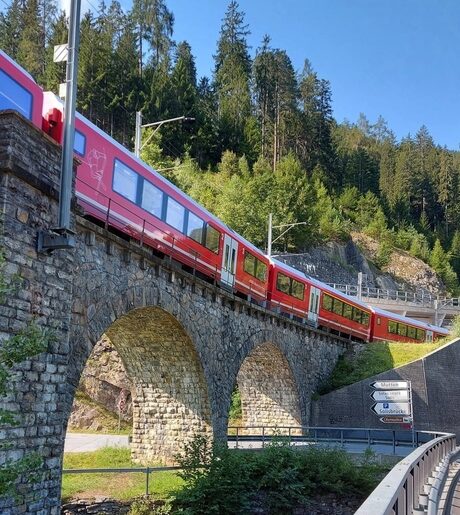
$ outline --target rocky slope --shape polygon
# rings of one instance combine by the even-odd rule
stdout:
[[[358,271],[364,273],[364,286],[393,290],[423,291],[436,294],[444,291],[443,284],[433,270],[423,262],[403,251],[395,250],[391,253],[388,263],[381,271],[373,265],[378,249],[378,242],[361,233],[354,233],[351,240],[345,244],[332,242],[303,254],[280,255],[278,258],[320,280],[326,282],[340,284],[357,284]],[[131,384],[116,350],[108,339],[102,339],[95,347],[82,376],[80,384],[81,394],[77,395],[69,423],[69,430],[112,430],[117,426],[119,406],[122,419],[129,425],[132,417],[131,396]],[[113,414],[111,420],[104,408]]]

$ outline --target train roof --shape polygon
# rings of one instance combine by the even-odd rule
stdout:
[[[12,65],[25,75],[31,80],[35,83],[36,83],[35,79],[33,78],[31,74],[15,61],[4,52],[4,51],[0,49],[0,56],[4,58]]]
[[[400,321],[405,323],[409,323],[412,325],[420,327],[442,333],[447,334],[450,332],[447,329],[431,324],[401,315],[379,308],[375,307],[370,307],[375,314],[384,316],[394,320]]]
[[[102,137],[108,140],[121,151],[128,154],[130,158],[137,162],[141,166],[148,171],[152,173],[162,182],[179,194],[183,196],[194,206],[199,210],[204,213],[213,221],[222,228],[224,228],[242,243],[256,253],[261,254],[265,254],[253,244],[237,233],[230,227],[200,204],[167,179],[159,172],[143,161],[132,152],[114,139],[77,111],[75,116],[81,121],[87,124]],[[45,92],[45,96],[52,96],[62,107],[63,101],[52,92]]]

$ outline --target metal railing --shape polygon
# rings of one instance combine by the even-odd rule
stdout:
[[[145,489],[146,495],[149,495],[150,487],[150,476],[155,473],[167,471],[180,470],[184,468],[177,466],[166,466],[162,467],[155,467],[133,468],[101,468],[79,469],[63,469],[62,474],[95,474],[118,473],[142,473],[146,475],[146,480]]]
[[[452,434],[444,434],[415,450],[392,469],[355,513],[355,515],[412,515],[415,510],[422,510],[428,506],[428,494],[425,486],[444,458],[455,448],[456,436]]]
[[[361,287],[361,290],[358,285],[348,284],[325,283],[337,290],[350,296],[356,297],[360,296],[369,299],[392,300],[406,302],[411,302],[417,304],[424,305],[428,307],[434,307],[436,301],[439,307],[449,306],[454,307],[460,307],[460,298],[449,298],[444,296],[434,295],[423,290],[416,292],[412,292],[400,290],[393,290],[370,287]]]
[[[446,433],[415,430],[417,431],[368,428],[320,427],[302,426],[229,426],[228,442],[235,442],[235,448],[239,448],[239,444],[245,442],[260,442],[262,447],[271,441],[281,438],[286,438],[289,443],[293,445],[304,443],[313,443],[330,442],[342,445],[349,443],[360,443],[369,446],[380,444],[391,446],[393,454],[396,454],[396,447],[402,446],[417,447],[428,442],[434,438],[447,435]]]

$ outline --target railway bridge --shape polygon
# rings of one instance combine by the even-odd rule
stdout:
[[[76,241],[76,249],[55,251],[50,254],[37,252],[37,231],[53,229],[56,219],[61,148],[16,113],[3,111],[0,115],[0,194],[2,210],[1,246],[5,261],[1,270],[7,281],[19,276],[18,285],[0,308],[0,330],[2,339],[15,334],[32,321],[53,331],[55,337],[45,352],[17,367],[12,392],[0,402],[0,407],[19,413],[19,425],[0,429],[0,443],[10,446],[0,448],[0,463],[21,458],[34,451],[44,456],[39,481],[33,485],[26,476],[20,486],[21,497],[0,500],[1,514],[26,513],[55,514],[60,513],[60,493],[65,433],[76,387],[93,346],[102,338],[108,338],[117,349],[133,384],[133,431],[132,454],[136,462],[171,462],[184,443],[198,433],[225,440],[231,395],[236,382],[241,391],[244,425],[309,425],[311,395],[328,375],[350,342],[287,319],[236,297],[183,270],[178,264],[154,256],[150,249],[122,238],[80,216],[74,201],[72,218]]]

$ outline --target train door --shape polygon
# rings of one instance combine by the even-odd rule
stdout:
[[[430,343],[433,342],[433,331],[429,330],[427,330],[426,333],[426,341]]]
[[[320,293],[320,289],[313,286],[311,286],[308,313],[308,322],[314,325],[317,326],[319,309]]]
[[[235,282],[236,262],[237,253],[238,249],[238,242],[229,236],[230,235],[225,234],[224,240],[223,253],[223,259],[221,275],[221,282],[223,286],[233,287]]]

